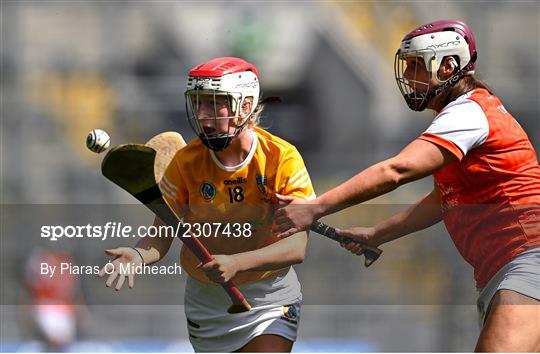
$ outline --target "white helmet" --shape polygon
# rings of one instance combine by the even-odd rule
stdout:
[[[238,135],[246,125],[256,109],[259,101],[260,89],[257,70],[254,65],[249,63],[242,59],[233,57],[221,57],[199,65],[190,70],[185,94],[186,98],[186,108],[188,121],[195,132],[206,146],[211,149],[217,151],[225,149],[234,137]],[[210,95],[214,97],[214,109],[216,113],[213,118],[203,118],[208,119],[218,120],[225,119],[229,120],[229,128],[233,122],[235,129],[233,134],[227,133],[207,134],[201,124],[202,119],[198,117],[197,108],[200,95]],[[215,96],[224,96],[228,99],[230,111],[234,115],[227,117],[218,117],[215,100]],[[251,97],[251,109],[247,115],[241,117],[241,109],[247,97]]]

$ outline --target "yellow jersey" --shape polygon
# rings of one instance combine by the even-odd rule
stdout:
[[[168,167],[159,185],[164,198],[179,216],[183,216],[184,222],[199,239],[211,254],[234,254],[259,249],[278,241],[270,232],[274,212],[277,204],[275,193],[309,199],[316,197],[302,157],[294,146],[260,128],[252,128],[247,132],[253,136],[253,143],[246,159],[240,165],[231,167],[222,165],[214,152],[203,145],[199,139],[195,139],[177,153]],[[181,252],[181,265],[189,275],[202,282],[211,283],[204,273],[195,267],[200,263],[196,257],[187,247],[183,246]],[[266,271],[249,271],[238,273],[232,280],[238,284],[259,280],[282,272],[286,269]]]

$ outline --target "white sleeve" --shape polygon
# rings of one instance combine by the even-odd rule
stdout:
[[[451,142],[457,146],[462,152],[464,156],[472,149],[479,146],[485,142],[489,133],[489,124],[484,112],[480,106],[472,100],[465,99],[453,102],[438,115],[435,118],[424,134],[432,134]]]

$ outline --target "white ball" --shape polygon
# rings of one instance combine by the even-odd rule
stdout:
[[[99,129],[93,129],[88,135],[86,141],[86,145],[89,150],[96,153],[100,153],[104,151],[109,147],[110,143],[110,137],[106,131]]]

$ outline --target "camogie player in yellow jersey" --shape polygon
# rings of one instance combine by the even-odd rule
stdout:
[[[226,57],[215,59],[197,66],[190,71],[185,94],[188,120],[198,137],[178,152],[166,171],[160,185],[163,196],[185,223],[213,255],[212,262],[202,265],[186,246],[181,249],[181,263],[188,276],[185,293],[185,311],[190,340],[196,351],[213,352],[290,352],[297,335],[302,297],[297,277],[291,265],[303,262],[308,234],[303,232],[282,240],[273,236],[270,231],[278,194],[310,199],[315,197],[309,176],[299,152],[294,146],[258,127],[262,106],[258,74],[255,66],[239,58]],[[170,238],[145,238],[138,243],[136,249],[122,248],[110,253],[131,262],[136,258],[148,265],[163,258],[172,242]],[[231,300],[219,285],[230,280],[237,284],[252,307],[251,311],[235,314],[226,313]]]

